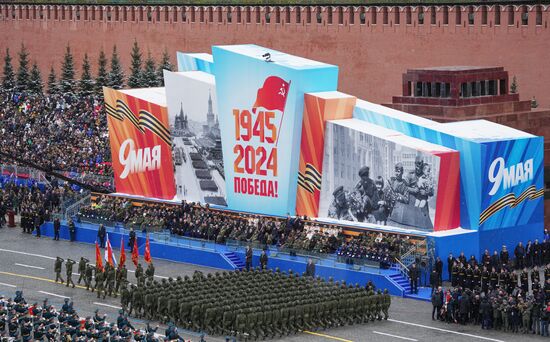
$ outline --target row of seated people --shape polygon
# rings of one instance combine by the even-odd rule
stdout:
[[[81,209],[80,216],[82,220],[120,222],[140,230],[158,227],[168,230],[175,235],[211,240],[221,244],[231,241],[253,242],[262,245],[276,246],[293,250],[302,250],[319,253],[336,253],[344,257],[369,259],[391,263],[414,244],[412,240],[397,234],[374,232],[366,232],[353,237],[346,237],[341,226],[310,221],[305,217],[295,217],[279,218],[217,210],[199,204],[184,202],[180,205],[141,202],[137,204],[127,198],[111,196],[98,196],[94,205]]]
[[[337,251],[338,256],[345,260],[346,263],[353,263],[353,259],[365,259],[381,263],[384,266],[388,266],[393,263],[405,252],[411,248],[414,243],[408,236],[404,237],[398,234],[384,234],[377,232],[364,232],[344,243]]]

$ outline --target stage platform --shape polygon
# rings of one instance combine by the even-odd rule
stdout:
[[[181,237],[174,237],[167,233],[149,233],[150,248],[153,259],[161,259],[227,270],[243,269],[245,262],[245,253],[244,246],[235,246],[219,244],[210,241]],[[338,261],[335,255],[327,255],[326,258],[315,259],[316,265],[316,276],[320,276],[326,280],[332,277],[334,281],[345,281],[347,285],[359,283],[362,287],[370,280],[374,283],[377,289],[387,289],[392,295],[404,297],[410,291],[407,279],[396,268],[384,269],[360,265],[349,265]],[[279,268],[283,272],[291,271],[302,274],[305,270],[309,256],[303,255],[294,256],[280,251],[275,247],[270,247],[267,252],[269,257],[268,268],[273,269]],[[98,225],[84,222],[76,222],[76,242],[94,244],[97,238]],[[129,230],[116,226],[106,227],[111,245],[118,250],[122,241],[127,247]],[[47,222],[40,227],[42,236],[53,237],[53,222]],[[144,233],[136,231],[139,253],[143,255],[146,238]],[[66,222],[62,222],[60,238],[66,240],[70,239]],[[253,249],[253,267],[259,266],[260,249]],[[130,249],[126,247],[128,254]]]

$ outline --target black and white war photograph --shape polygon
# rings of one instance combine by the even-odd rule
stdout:
[[[225,185],[221,138],[216,101],[216,94],[214,76],[201,72],[171,72],[165,71],[166,92],[170,126],[173,143],[173,154],[177,199],[184,199],[188,201],[226,206],[225,193]]]
[[[392,141],[391,136],[387,139],[381,137],[380,131],[376,132],[369,131],[369,127],[365,125],[354,125],[352,120],[327,121],[319,216],[334,219],[368,223],[414,229],[433,230],[436,205],[437,185],[440,164],[437,156]]]

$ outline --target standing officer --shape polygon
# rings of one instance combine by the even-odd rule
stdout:
[[[56,283],[59,279],[61,283],[64,283],[64,281],[62,277],[61,278],[62,267],[64,260],[63,258],[57,257],[54,264],[54,270],[56,274],[56,278],[55,281]]]
[[[72,274],[73,266],[76,262],[73,260],[69,258],[66,263],[66,271],[67,281],[66,285],[68,288],[69,284],[72,284],[73,289],[75,286],[74,282],[72,280]]]
[[[79,275],[78,284],[80,284],[83,279],[86,284],[86,267],[89,260],[83,257],[81,257],[81,258],[78,265],[78,269]]]
[[[106,232],[105,226],[102,224],[100,224],[100,225],[97,236],[99,240],[100,246],[101,248],[105,248],[105,244]]]
[[[267,255],[265,250],[262,250],[260,257],[260,265],[262,270],[267,269],[268,256]]]
[[[453,272],[455,264],[455,260],[451,252],[449,255],[447,259],[448,273],[448,279],[452,284],[453,287],[456,282],[453,278]]]
[[[312,260],[311,257],[308,261],[306,268],[306,276],[313,277],[315,277],[315,265]]]
[[[409,273],[411,289],[411,293],[416,294],[418,293],[418,279],[420,275],[420,271],[417,267],[416,263],[413,263],[409,269]]]
[[[73,242],[75,241],[76,232],[76,228],[74,223],[72,219],[69,219],[68,222],[68,226],[70,238],[70,241]]]
[[[247,246],[246,250],[245,259],[245,263],[247,271],[249,271],[252,265],[252,260],[253,252],[251,247],[249,246]]]
[[[55,240],[59,241],[59,237],[60,227],[61,226],[59,218],[55,218],[53,225],[54,232],[54,236],[53,240]]]

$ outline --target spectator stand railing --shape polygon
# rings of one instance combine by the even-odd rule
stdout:
[[[321,253],[299,249],[280,247],[273,245],[267,245],[254,242],[231,240],[227,240],[226,245],[229,250],[244,253],[246,247],[249,246],[254,250],[264,250],[269,251],[268,254],[269,258],[276,258],[290,260],[294,260],[303,259],[304,263],[310,258],[316,265],[342,269],[351,269],[357,271],[364,271],[380,273],[382,268],[379,262],[361,258],[348,258],[348,262],[344,262],[336,254]]]
[[[45,173],[39,170],[33,168],[22,166],[15,164],[0,164],[0,176],[7,177],[15,177],[21,179],[33,180],[39,183],[50,185],[50,184],[46,177]]]
[[[73,203],[66,207],[66,209],[62,212],[63,214],[63,218],[66,220],[77,216],[81,208],[85,206],[90,206],[91,204],[91,195],[89,192],[85,193],[81,196]]]
[[[427,246],[426,239],[422,239],[424,240],[419,240],[414,242],[408,250],[403,252],[399,257],[400,261],[405,267],[409,267],[418,260],[427,255],[427,250],[428,250]]]
[[[53,172],[64,176],[68,178],[76,180],[82,183],[88,184],[99,185],[104,187],[110,189],[114,190],[114,178],[112,177],[90,173],[91,172],[86,172],[78,173],[80,172],[65,171],[59,170]]]

